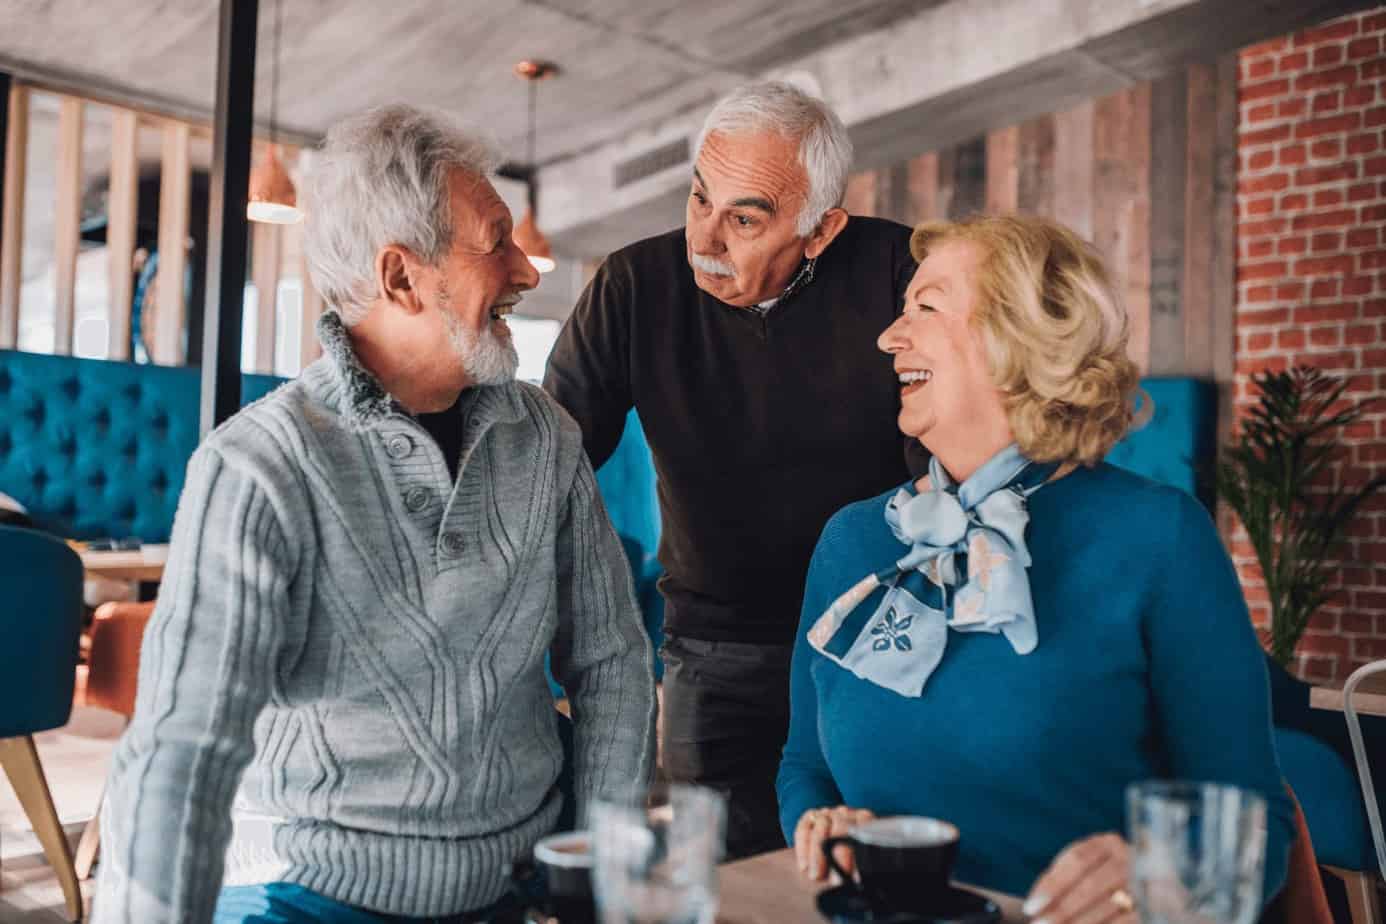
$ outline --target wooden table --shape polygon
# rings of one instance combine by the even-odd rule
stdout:
[[[816,894],[826,886],[808,881],[799,873],[792,849],[787,848],[723,865],[719,872],[720,898],[716,924],[824,924],[825,920],[818,912],[815,902]],[[1021,901],[1014,897],[977,889],[1001,906],[1005,922],[1021,922],[1026,920],[1020,911]]]
[[[165,545],[147,545],[136,551],[89,551],[77,548],[87,575],[119,580],[156,582],[162,580],[169,547]]]
[[[1364,678],[1358,687],[1354,697],[1354,706],[1359,714],[1378,716],[1386,716],[1386,674],[1376,674]],[[1314,687],[1310,694],[1310,705],[1314,708],[1343,712],[1344,699],[1342,688]]]

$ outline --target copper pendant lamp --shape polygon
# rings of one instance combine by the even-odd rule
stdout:
[[[252,221],[280,224],[292,224],[303,220],[303,213],[297,206],[295,187],[279,157],[277,146],[274,142],[277,120],[278,83],[282,20],[282,0],[277,0],[276,5],[272,64],[270,129],[271,141],[265,156],[251,171],[248,187],[247,218]]]
[[[527,176],[528,206],[527,211],[513,233],[514,240],[538,272],[545,273],[552,271],[556,266],[549,243],[538,226],[535,216],[536,209],[535,180],[536,163],[535,156],[537,82],[558,74],[558,66],[548,61],[525,59],[516,64],[515,73],[529,83],[528,102],[529,124],[527,144]]]

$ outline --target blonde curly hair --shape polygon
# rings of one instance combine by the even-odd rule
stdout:
[[[1128,325],[1124,307],[1096,250],[1064,226],[1042,217],[1012,215],[977,217],[958,222],[926,222],[916,227],[910,241],[912,255],[921,263],[932,248],[949,241],[972,242],[981,250],[971,324],[980,337],[993,380],[1000,391],[1013,435],[1023,454],[1036,461],[1096,465],[1132,426],[1139,374],[1136,365],[1127,357]]]

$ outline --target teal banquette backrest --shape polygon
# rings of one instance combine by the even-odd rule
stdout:
[[[1144,426],[1134,430],[1109,453],[1107,461],[1162,483],[1180,488],[1200,499],[1211,508],[1212,500],[1209,476],[1216,453],[1218,397],[1216,384],[1204,379],[1169,377],[1143,379],[1141,385],[1146,397],[1153,402],[1153,410]]]
[[[147,543],[167,542],[186,466],[198,440],[200,369],[146,365],[0,350],[0,490],[25,506],[37,526],[61,536],[80,539],[136,537]],[[260,398],[284,380],[269,376],[247,375],[242,378],[242,404]]]

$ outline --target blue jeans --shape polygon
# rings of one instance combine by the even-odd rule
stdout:
[[[220,893],[213,917],[213,924],[407,924],[485,924],[518,919],[512,899],[504,898],[491,907],[461,914],[441,917],[415,918],[383,914],[340,903],[295,884],[278,882],[261,885],[226,887]]]

